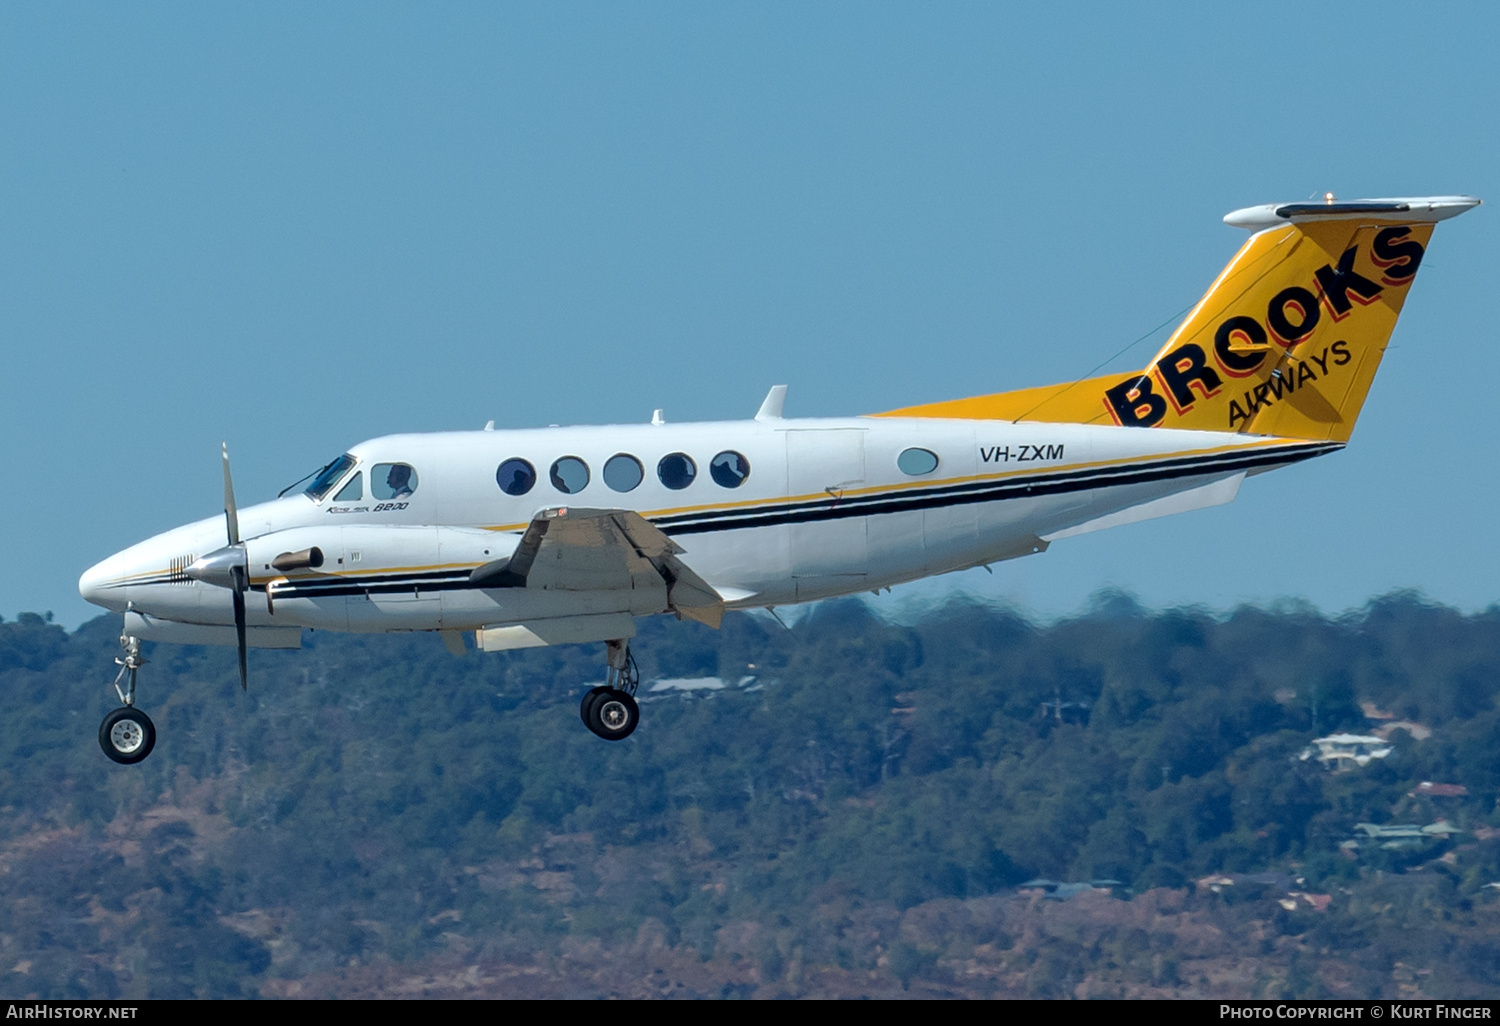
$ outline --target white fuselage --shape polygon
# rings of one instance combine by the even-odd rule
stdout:
[[[315,628],[359,631],[468,630],[556,617],[666,611],[663,589],[482,588],[470,584],[473,569],[509,555],[535,513],[555,507],[637,511],[682,548],[681,559],[734,608],[771,606],[855,593],[1041,551],[1054,537],[1112,523],[1111,515],[1257,472],[1336,449],[1337,444],[1218,433],[1068,424],[875,417],[738,421],[391,435],[351,448],[354,462],[317,500],[302,492],[237,511],[251,575],[247,611],[250,628]],[[194,560],[226,545],[225,519],[216,516],[160,534],[95,565],[79,581],[83,597],[105,607],[183,624],[232,624],[230,592],[183,573]],[[374,499],[373,470],[397,463],[413,467],[416,487],[399,501]],[[626,492],[611,487],[603,468],[619,453],[635,457],[643,471],[640,483]],[[497,481],[497,468],[517,458],[535,470],[535,481],[524,494],[508,495]],[[668,488],[657,468],[672,453],[690,457],[697,475],[681,488]],[[316,546],[326,559],[320,567],[283,572],[271,568],[273,558]],[[738,454],[750,470],[734,488],[716,479],[711,466],[720,453]],[[589,473],[584,485],[574,464],[559,488],[550,470],[564,456],[580,461]],[[360,500],[337,499],[356,473],[364,476]],[[270,583],[274,601],[256,597]]]

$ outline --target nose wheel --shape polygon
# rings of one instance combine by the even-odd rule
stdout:
[[[621,740],[633,733],[639,722],[639,708],[634,696],[639,683],[639,672],[625,640],[607,642],[607,654],[609,673],[607,685],[591,688],[583,697],[580,704],[580,716],[585,725],[598,736],[607,740]]]
[[[135,764],[145,759],[153,750],[156,737],[154,724],[144,712],[130,707],[123,707],[114,710],[105,717],[99,729],[99,742],[104,753],[115,762],[123,764]]]
[[[110,759],[120,764],[133,764],[144,760],[153,750],[156,738],[155,728],[150,718],[143,712],[134,708],[138,669],[147,662],[141,654],[140,638],[122,634],[120,641],[124,654],[114,660],[120,667],[114,682],[114,688],[123,706],[112,711],[104,718],[99,730],[99,741],[101,748]]]

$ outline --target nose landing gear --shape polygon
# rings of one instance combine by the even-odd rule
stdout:
[[[621,740],[633,733],[639,722],[639,708],[634,696],[639,684],[639,673],[627,640],[607,641],[607,659],[609,670],[606,685],[588,690],[580,702],[580,715],[585,725],[598,736],[607,740]]]
[[[142,657],[140,638],[122,634],[120,642],[125,654],[114,661],[120,668],[113,685],[123,706],[112,711],[104,718],[99,730],[99,743],[106,756],[119,764],[133,764],[144,760],[153,750],[156,737],[155,726],[146,714],[134,708],[138,669],[147,661]]]

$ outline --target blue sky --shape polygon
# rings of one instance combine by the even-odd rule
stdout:
[[[790,383],[789,415],[840,415],[1075,378],[1196,299],[1244,237],[1218,220],[1237,206],[1310,197],[1469,193],[1500,202],[1498,14],[1493,6],[1297,5],[699,4],[147,5],[35,3],[0,8],[0,435],[13,467],[0,547],[0,613],[50,609],[69,626],[93,615],[75,592],[80,571],[123,546],[219,507],[218,442],[229,441],[241,502],[267,497],[361,439],[394,431],[640,421],[662,406],[672,421],[750,416],[770,384]],[[1492,209],[1440,226],[1349,451],[1250,481],[1232,506],[1068,540],[1044,555],[896,591],[892,608],[959,589],[1006,599],[1047,615],[1078,609],[1099,587],[1126,587],[1150,605],[1304,599],[1334,611],[1402,586],[1469,609],[1497,601],[1492,397],[1500,366],[1490,311],[1496,268]],[[1126,371],[1148,359],[1159,333],[1109,368]]]

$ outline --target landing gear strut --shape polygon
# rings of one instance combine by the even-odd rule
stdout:
[[[134,764],[143,760],[153,751],[156,734],[154,725],[146,714],[134,708],[138,669],[147,661],[141,656],[141,639],[123,634],[119,640],[125,654],[114,661],[121,667],[114,681],[114,688],[123,705],[109,713],[101,724],[98,737],[101,748],[108,757],[117,763]]]
[[[585,725],[598,736],[607,740],[622,740],[634,731],[639,721],[639,709],[634,696],[639,684],[639,672],[626,640],[607,641],[607,659],[609,670],[606,684],[592,689],[585,693],[580,704],[580,715]]]

